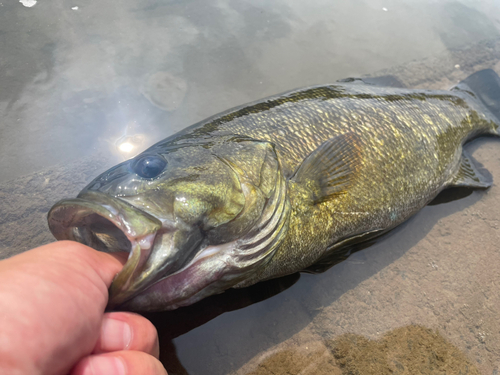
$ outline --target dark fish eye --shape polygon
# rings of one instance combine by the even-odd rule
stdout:
[[[152,155],[147,155],[149,156],[144,156],[136,161],[132,167],[133,171],[139,176],[143,178],[149,178],[147,179],[153,178],[159,175],[163,171],[167,164],[167,163],[163,157]]]

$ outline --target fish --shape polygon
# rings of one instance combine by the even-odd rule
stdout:
[[[262,281],[312,269],[350,246],[372,240],[401,224],[429,203],[444,189],[457,186],[487,189],[493,182],[462,147],[467,142],[481,135],[498,136],[500,123],[500,78],[492,69],[475,73],[448,91],[435,91],[379,86],[362,79],[345,79],[335,83],[294,90],[231,109],[195,124],[155,144],[140,154],[104,172],[87,185],[77,197],[58,201],[48,213],[49,228],[57,240],[71,240],[83,243],[100,251],[129,253],[127,261],[110,286],[108,308],[141,311],[171,310],[192,304],[210,295],[221,293],[230,288],[242,288]]]

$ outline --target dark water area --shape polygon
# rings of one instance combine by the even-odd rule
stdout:
[[[0,0],[0,229],[0,259],[52,241],[46,222],[46,213],[57,200],[74,196],[101,171],[138,153],[159,140],[220,111],[290,89],[355,77],[395,87],[447,89],[479,69],[491,68],[500,74],[500,3],[492,0],[466,1],[405,0],[336,2],[326,1],[166,1],[119,2],[35,1],[8,2]],[[498,141],[490,138],[476,141],[466,147],[491,175],[495,184],[487,191],[447,190],[406,223],[365,247],[359,247],[344,261],[319,274],[297,274],[211,297],[194,305],[169,312],[148,314],[160,333],[161,359],[171,374],[320,374],[319,366],[327,360],[331,374],[346,374],[330,344],[350,333],[373,340],[413,324],[436,330],[484,375],[500,372],[500,253],[496,246],[500,237],[498,213],[500,208],[500,154]],[[290,368],[283,363],[292,361],[286,352],[303,359]]]

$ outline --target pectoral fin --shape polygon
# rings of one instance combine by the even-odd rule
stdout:
[[[375,229],[370,231],[364,232],[341,240],[329,246],[326,251],[324,256],[315,263],[300,272],[315,274],[324,272],[333,266],[345,260],[354,253],[372,245],[375,239],[387,232],[387,229]]]
[[[491,186],[492,182],[490,177],[486,176],[482,173],[480,171],[471,158],[465,151],[463,151],[458,171],[456,175],[450,184],[450,187],[465,187],[485,189]]]
[[[300,166],[293,178],[297,183],[305,184],[313,193],[313,200],[314,204],[323,202],[345,192],[350,187],[357,177],[359,168],[361,165],[361,149],[359,140],[357,135],[353,133],[347,133],[335,137],[325,142],[308,156]]]

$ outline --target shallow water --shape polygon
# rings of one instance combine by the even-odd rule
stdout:
[[[454,1],[412,0],[331,2],[327,1],[134,1],[81,3],[77,1],[27,2],[0,2],[0,250],[2,258],[52,240],[44,216],[54,201],[74,195],[98,173],[188,125],[233,106],[298,87],[331,82],[351,76],[384,76],[387,82],[408,87],[445,89],[477,70],[493,67],[500,74],[500,4],[495,1]],[[414,324],[435,329],[483,374],[497,374],[500,369],[500,263],[498,219],[500,196],[500,150],[496,140],[480,140],[467,147],[492,175],[495,183],[487,192],[449,192],[440,197],[447,202],[430,206],[381,240],[320,275],[296,275],[208,299],[196,305],[168,313],[151,315],[161,334],[162,358],[170,374],[276,373],[319,374],[317,357],[333,363],[330,373],[343,372],[328,343],[349,332],[375,340],[392,330]],[[287,351],[308,358],[287,369],[272,359]]]

